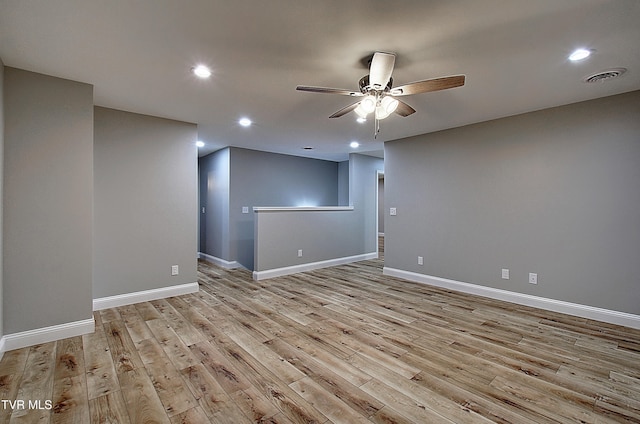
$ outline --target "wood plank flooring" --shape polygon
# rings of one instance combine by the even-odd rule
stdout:
[[[222,269],[203,262],[199,263],[200,293],[95,312],[96,333],[7,352],[0,363],[0,394],[3,400],[25,400],[25,408],[12,409],[7,401],[0,411],[0,423],[372,423],[640,423],[640,331],[430,287],[381,275],[381,259],[255,282],[248,271]],[[44,409],[28,408],[28,401],[40,401]]]

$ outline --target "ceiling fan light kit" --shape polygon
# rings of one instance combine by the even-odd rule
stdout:
[[[392,88],[393,82],[392,74],[395,64],[395,53],[375,52],[372,57],[369,70],[369,74],[361,78],[359,82],[359,92],[351,90],[333,88],[297,85],[297,91],[302,91],[318,93],[346,95],[353,97],[364,97],[360,101],[345,107],[331,115],[330,118],[342,117],[353,110],[361,119],[365,119],[370,113],[374,113],[375,119],[375,125],[374,138],[380,130],[378,121],[386,118],[394,112],[404,118],[416,112],[411,106],[395,97],[424,93],[458,87],[465,84],[465,75],[450,76],[419,81]]]
[[[362,104],[359,104],[354,110],[354,111],[359,117],[365,121],[369,113],[370,112],[366,112],[363,107]]]
[[[379,104],[376,108],[376,119],[383,119],[387,117],[397,109],[399,102],[398,100],[393,98],[394,97],[386,96],[381,99]]]
[[[377,100],[376,96],[372,95],[367,95],[360,103],[361,110],[366,114],[372,113],[375,109],[377,104]]]

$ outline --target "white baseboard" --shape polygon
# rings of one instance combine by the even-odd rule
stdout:
[[[10,334],[4,335],[0,341],[0,353],[21,348],[77,336],[94,332],[95,324],[93,317],[88,319],[36,329]]]
[[[199,252],[198,257],[206,261],[227,269],[244,268],[241,264],[236,261],[227,261],[223,259],[219,258],[203,253]]]
[[[584,305],[530,295],[519,293],[473,284],[391,268],[383,267],[383,274],[404,279],[411,281],[435,286],[513,303],[590,319],[633,328],[640,329],[640,316],[628,313],[610,310]]]
[[[155,289],[129,293],[118,295],[94,299],[93,302],[93,311],[116,307],[165,298],[197,292],[200,290],[197,282],[183,284]]]
[[[253,280],[260,280],[298,273],[323,268],[345,264],[365,260],[375,259],[379,256],[377,252],[373,252],[364,254],[327,260],[323,261],[308,263],[285,267],[253,272]]]

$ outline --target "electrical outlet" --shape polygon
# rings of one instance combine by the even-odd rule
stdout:
[[[395,207],[391,207],[390,210],[390,216],[396,216],[397,214],[397,209]]]
[[[299,257],[302,257],[303,255],[303,250],[301,249],[299,249],[297,253],[298,258]]]
[[[509,275],[509,269],[502,269],[502,279],[504,279],[508,280],[510,278]]]
[[[249,207],[247,206],[243,206],[242,209],[242,213],[244,214],[248,214],[249,212]]]
[[[538,282],[538,278],[537,273],[529,273],[529,283],[532,284],[537,284]]]
[[[418,265],[423,265],[424,263],[423,258],[422,256],[418,256],[417,259]]]
[[[175,265],[171,266],[171,275],[174,276],[178,275],[179,273],[179,267],[178,265]]]

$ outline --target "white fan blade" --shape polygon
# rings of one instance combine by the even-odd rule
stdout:
[[[377,90],[383,90],[388,83],[393,71],[395,62],[395,54],[388,53],[376,52],[373,56],[370,67],[369,81],[371,86],[372,87]]]

